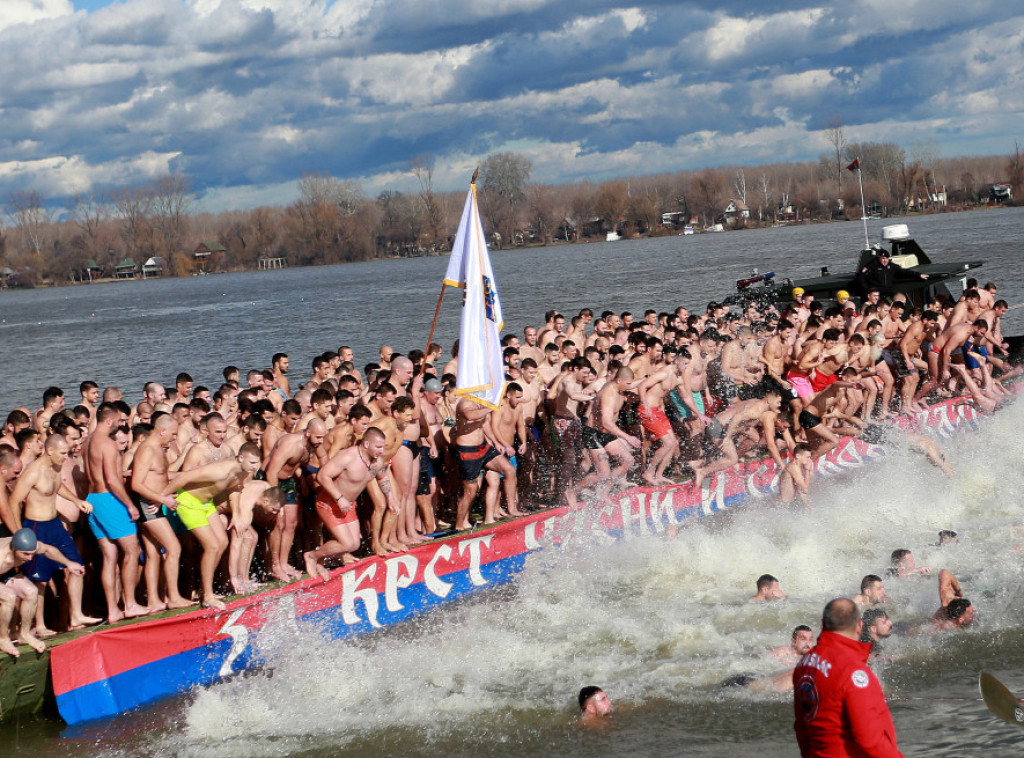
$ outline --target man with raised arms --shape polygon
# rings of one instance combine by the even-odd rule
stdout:
[[[141,551],[135,522],[140,515],[124,487],[122,459],[113,435],[120,422],[121,414],[113,405],[102,404],[97,412],[97,427],[85,442],[83,449],[86,471],[90,484],[90,492],[86,499],[94,509],[89,515],[89,524],[99,543],[103,559],[101,579],[108,610],[107,617],[110,623],[147,614],[148,610],[137,603],[135,594],[139,576],[139,558]],[[120,586],[125,610],[119,609],[118,588],[118,557],[121,553],[120,570]]]
[[[932,626],[935,631],[956,630],[961,630],[972,623],[974,619],[974,609],[969,600],[964,597],[960,586],[955,576],[944,568],[938,575],[938,586],[940,602],[940,607],[935,613],[932,620]]]
[[[658,449],[651,457],[647,467],[641,475],[643,480],[653,486],[671,484],[673,481],[664,476],[664,471],[679,451],[679,442],[673,430],[665,411],[665,401],[670,392],[678,388],[681,383],[681,375],[689,362],[689,353],[684,351],[677,354],[672,362],[647,376],[639,386],[640,405],[637,413],[645,430],[654,442],[660,442]]]
[[[322,449],[326,433],[322,420],[312,419],[304,431],[282,435],[275,445],[264,468],[264,478],[272,486],[279,488],[284,494],[284,506],[278,515],[276,525],[268,539],[272,561],[271,573],[275,578],[284,581],[301,577],[301,573],[290,565],[289,559],[299,518],[299,508],[298,493],[302,467],[306,464],[318,466],[326,461],[326,452]]]
[[[16,531],[12,537],[0,538],[0,650],[16,658],[21,656],[11,637],[11,623],[15,610],[19,609],[19,639],[40,654],[46,649],[45,643],[33,634],[32,630],[38,599],[38,588],[26,574],[26,567],[41,556],[65,567],[71,574],[81,578],[84,574],[84,567],[79,563],[70,560],[58,549],[38,541],[31,529],[23,528]]]
[[[76,504],[82,513],[88,514],[93,510],[89,503],[81,499],[63,483],[61,476],[62,468],[69,452],[69,445],[65,437],[54,433],[45,443],[44,454],[29,465],[18,479],[10,500],[10,506],[16,517],[20,516],[21,526],[30,529],[39,540],[56,548],[72,563],[81,564],[82,560],[75,543],[59,518],[56,503],[57,493]],[[44,620],[44,598],[47,584],[55,573],[63,570],[67,562],[57,562],[45,556],[38,556],[25,570],[25,574],[36,584],[40,591],[33,634],[41,639],[57,634],[46,628]],[[82,610],[82,597],[83,583],[81,575],[71,573],[66,577],[70,612],[70,629],[78,629],[98,622],[102,619],[87,617]]]
[[[154,609],[161,600],[159,589],[159,574],[162,567],[166,588],[166,608],[182,608],[194,604],[180,594],[178,582],[181,552],[181,545],[163,509],[165,507],[173,511],[178,503],[171,494],[162,494],[168,483],[169,471],[167,453],[177,433],[178,424],[170,414],[162,414],[155,419],[152,432],[137,449],[132,467],[131,488],[139,497],[139,529],[146,551],[145,580],[147,589],[149,608]]]
[[[352,552],[359,548],[360,540],[359,522],[356,513],[356,501],[371,480],[376,480],[392,512],[397,512],[398,508],[384,459],[385,434],[377,427],[369,427],[358,444],[344,449],[321,467],[316,476],[317,490],[316,509],[332,538],[319,548],[304,554],[306,571],[311,576],[329,577],[323,561],[340,554],[344,563],[355,562]]]
[[[161,497],[176,493],[178,517],[199,542],[203,550],[200,566],[202,590],[202,606],[223,610],[225,606],[213,590],[214,573],[229,542],[224,524],[217,516],[216,499],[224,500],[233,492],[239,492],[253,477],[260,465],[260,450],[254,443],[245,443],[235,458],[212,463],[178,474],[160,492]]]

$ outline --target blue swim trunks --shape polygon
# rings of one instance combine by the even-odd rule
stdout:
[[[89,515],[89,524],[97,539],[107,539],[113,541],[137,534],[136,524],[130,517],[126,506],[119,501],[112,493],[90,493],[86,499],[93,507],[93,511]]]
[[[38,541],[55,548],[69,560],[78,563],[82,563],[82,559],[73,540],[61,520],[57,518],[46,521],[23,520],[23,527],[30,529],[35,533]],[[24,574],[34,582],[48,582],[55,572],[63,570],[66,566],[44,555],[40,554],[24,565]]]
[[[973,370],[981,368],[982,364],[974,358],[972,354],[978,354],[988,358],[988,353],[987,346],[981,345],[973,345],[969,343],[962,346],[961,351],[966,365],[968,369]]]

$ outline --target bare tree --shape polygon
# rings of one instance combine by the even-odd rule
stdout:
[[[747,205],[747,183],[744,170],[740,167],[737,171],[733,186],[737,197],[745,205]]]
[[[845,159],[845,152],[848,145],[842,119],[837,115],[833,115],[826,120],[824,128],[824,137],[831,147],[829,155],[830,177],[835,179],[837,188],[837,198],[842,192],[842,182]]]
[[[51,223],[53,216],[52,210],[46,208],[43,198],[37,190],[19,190],[11,193],[8,206],[8,212],[16,228],[30,247],[38,269],[42,268],[42,251],[44,244],[44,231]]]
[[[149,256],[155,249],[155,227],[152,217],[152,188],[148,186],[125,188],[114,193],[114,208],[121,221],[120,236],[129,255]],[[108,264],[116,263],[108,257],[104,262]]]
[[[1015,141],[1014,147],[1014,151],[1006,165],[1007,177],[1018,203],[1024,196],[1024,157],[1019,142]]]
[[[151,210],[156,231],[160,239],[160,247],[165,256],[170,257],[174,252],[182,252],[188,230],[189,217],[195,201],[190,190],[188,179],[183,174],[170,174],[158,178],[153,184],[151,190]]]
[[[414,157],[411,162],[412,171],[419,183],[420,188],[419,195],[423,220],[422,226],[426,244],[432,252],[436,250],[439,242],[444,237],[445,227],[445,213],[443,196],[439,196],[434,192],[432,179],[434,170],[434,162],[432,156],[427,154]]]
[[[761,209],[759,209],[759,218],[763,217],[767,217],[773,215],[771,206],[772,196],[770,179],[766,173],[762,172],[759,179],[759,185],[760,197],[762,201]]]
[[[500,231],[506,241],[512,241],[520,209],[525,201],[525,189],[532,171],[532,164],[526,157],[510,152],[492,154],[487,157],[480,167],[480,184],[483,194],[481,208],[491,223],[491,231]]]

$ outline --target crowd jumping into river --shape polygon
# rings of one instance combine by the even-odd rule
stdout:
[[[860,299],[841,291],[827,307],[796,288],[790,304],[747,301],[736,309],[713,301],[701,312],[645,310],[642,316],[583,308],[574,316],[550,309],[541,324],[502,338],[508,391],[495,411],[456,393],[459,343],[447,359],[440,344],[402,354],[385,345],[371,361],[344,345],[311,359],[312,378],[298,384],[290,357],[279,351],[266,369],[225,368],[219,382],[201,386],[184,370],[166,385],[154,378],[139,390],[83,381],[73,403],[60,386],[45,389],[40,407],[11,409],[0,433],[0,652],[17,657],[16,640],[41,652],[54,633],[195,605],[223,609],[223,595],[254,592],[266,580],[292,581],[306,574],[327,578],[329,567],[405,550],[442,533],[487,525],[556,504],[598,503],[625,486],[694,486],[748,458],[770,458],[779,466],[778,498],[809,507],[812,464],[847,435],[856,436],[892,415],[920,410],[928,399],[957,396],[990,413],[1010,394],[1001,382],[1020,371],[1009,366],[1000,322],[1007,309],[994,284],[971,282],[958,302],[942,295],[918,309],[886,285],[868,282]],[[909,434],[910,445],[948,474],[953,473],[937,443],[923,432]]]

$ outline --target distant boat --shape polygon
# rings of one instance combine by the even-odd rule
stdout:
[[[610,231],[612,232],[607,232],[606,237],[606,241],[619,241],[622,237],[615,231]]]
[[[707,232],[724,232],[724,227],[721,223],[717,223],[708,227],[703,231]]]
[[[684,226],[682,234],[685,235],[694,235],[694,227],[690,225],[686,225],[688,226]]]

